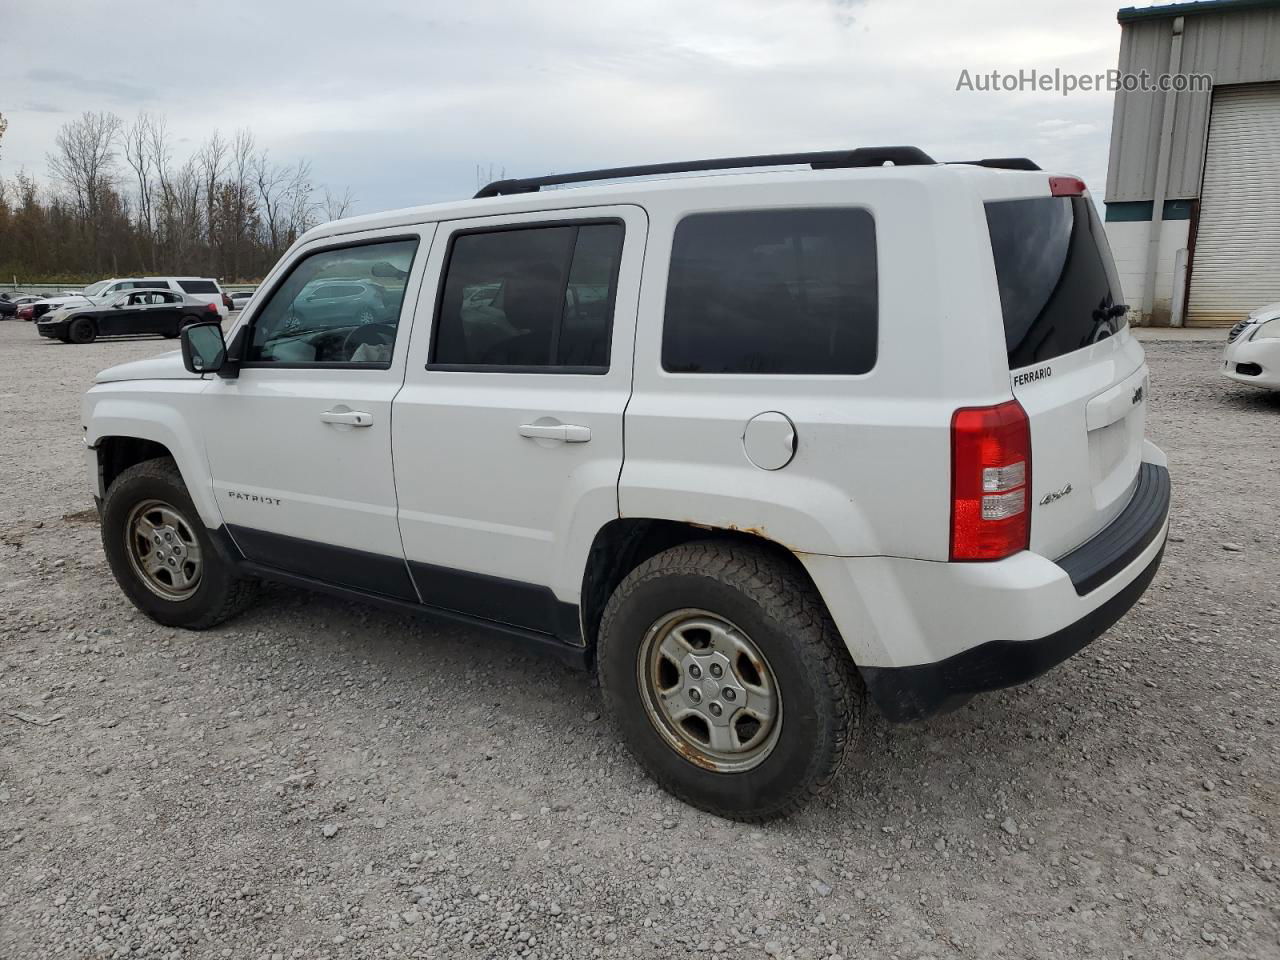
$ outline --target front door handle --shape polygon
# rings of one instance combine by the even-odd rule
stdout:
[[[547,439],[570,443],[581,443],[588,442],[591,438],[591,429],[586,426],[567,424],[522,424],[518,430],[520,436],[533,439]]]
[[[334,408],[321,414],[320,419],[325,423],[346,425],[354,427],[367,427],[372,425],[373,421],[371,414],[365,412]]]

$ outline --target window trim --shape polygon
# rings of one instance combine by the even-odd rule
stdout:
[[[662,321],[658,339],[658,369],[660,376],[676,378],[709,378],[717,382],[730,377],[743,377],[778,380],[783,378],[842,382],[869,377],[875,373],[881,358],[882,312],[881,308],[882,290],[880,235],[878,219],[873,209],[865,203],[842,203],[838,204],[811,204],[800,206],[761,206],[703,209],[687,211],[675,221],[670,231],[671,242],[664,293]],[[763,373],[744,371],[673,370],[666,365],[665,340],[667,328],[667,307],[671,286],[671,267],[675,254],[675,243],[678,230],[685,221],[695,217],[729,215],[748,213],[786,213],[832,211],[861,211],[870,219],[872,246],[875,256],[875,348],[871,364],[866,370],[855,373],[773,372]]]
[[[409,300],[408,280],[412,273],[422,248],[423,237],[416,233],[383,236],[322,246],[303,252],[289,264],[288,269],[270,285],[266,297],[259,302],[252,316],[245,321],[245,351],[251,349],[253,334],[262,311],[301,263],[313,256],[332,251],[379,244],[411,240],[416,243],[406,274],[406,292],[401,304],[401,317],[397,324],[397,335],[396,344],[400,342],[400,327],[403,322],[405,307]],[[392,356],[386,361],[355,362],[351,361],[325,362],[241,360],[239,369],[305,369],[390,370],[393,364],[396,349],[393,344]]]
[[[462,228],[450,233],[446,252],[438,279],[432,318],[431,336],[426,370],[443,372],[583,375],[606,376],[611,368],[614,322],[617,306],[618,282],[628,237],[626,221],[618,216],[602,216],[526,221]],[[607,315],[606,336],[610,361],[603,365],[577,365],[559,364],[535,365],[448,363],[435,361],[445,291],[457,239],[463,236],[571,226],[577,228],[595,225],[618,225],[623,231],[619,255],[612,268],[609,281],[611,296]],[[577,240],[576,234],[565,274],[564,284],[566,288],[572,269]],[[558,345],[564,318],[563,306],[559,322],[553,331],[552,346]]]

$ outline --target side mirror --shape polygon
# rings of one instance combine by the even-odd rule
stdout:
[[[198,374],[215,373],[221,370],[226,360],[226,347],[220,322],[206,322],[189,325],[181,331],[181,346],[184,365],[188,371]]]

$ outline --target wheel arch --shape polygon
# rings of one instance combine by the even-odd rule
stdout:
[[[660,552],[682,544],[697,541],[715,541],[746,546],[764,550],[792,569],[811,586],[821,600],[821,594],[808,570],[792,550],[780,543],[752,530],[716,527],[667,519],[626,517],[612,520],[598,530],[589,549],[580,592],[580,612],[584,639],[588,647],[594,647],[604,609],[614,590],[632,570]]]
[[[149,401],[136,397],[106,397],[96,400],[86,420],[87,426],[85,441],[96,458],[98,496],[104,497],[111,483],[122,471],[139,462],[166,456],[173,459],[201,519],[208,528],[215,529],[223,523],[213,495],[212,484],[203,447],[177,405]]]

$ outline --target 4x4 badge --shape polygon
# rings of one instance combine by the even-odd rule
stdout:
[[[1139,386],[1134,392],[1132,396],[1132,404],[1135,405],[1142,401],[1144,394],[1144,386]]]
[[[1073,491],[1073,486],[1068,482],[1065,486],[1058,490],[1048,493],[1039,501],[1040,505],[1047,505],[1059,500],[1068,495]]]

